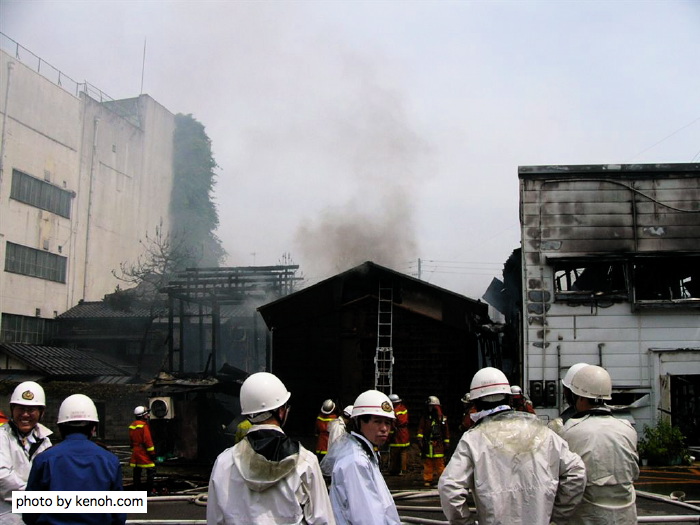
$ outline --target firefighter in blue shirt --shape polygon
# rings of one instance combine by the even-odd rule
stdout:
[[[28,491],[122,491],[122,470],[117,456],[94,443],[90,440],[99,421],[95,405],[90,398],[82,394],[74,394],[65,399],[59,409],[57,424],[64,441],[37,456],[32,465],[26,489]],[[126,520],[126,514],[98,514],[94,513],[76,514],[43,514],[33,513],[22,516],[27,525],[41,524],[54,525],[64,524],[115,525],[123,525]]]

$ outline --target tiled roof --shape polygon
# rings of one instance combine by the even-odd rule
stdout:
[[[25,363],[33,369],[53,377],[62,376],[128,376],[124,371],[101,360],[90,353],[83,350],[69,348],[42,346],[18,343],[1,343],[0,352],[4,352]]]
[[[149,308],[138,306],[133,306],[127,309],[122,309],[112,308],[107,302],[101,301],[94,301],[90,302],[83,301],[58,316],[59,319],[85,319],[108,318],[147,318],[153,316]]]

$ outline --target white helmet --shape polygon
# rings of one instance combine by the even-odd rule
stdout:
[[[394,403],[401,402],[401,399],[397,394],[393,393],[388,396],[391,402]]]
[[[333,412],[335,408],[335,403],[330,399],[328,399],[323,402],[321,409],[321,412],[326,415],[331,413]]]
[[[45,393],[42,387],[37,383],[33,381],[26,381],[19,384],[14,390],[10,400],[10,404],[17,404],[27,406],[39,406],[44,407],[46,406]]]
[[[570,389],[574,394],[583,397],[598,400],[611,400],[612,388],[612,383],[610,375],[604,368],[594,365],[588,365],[583,367],[572,376]]]
[[[143,406],[137,406],[134,410],[134,416],[138,417],[142,417],[146,414],[150,413],[150,411],[147,407]]]
[[[427,404],[430,405],[439,405],[441,404],[439,398],[435,396],[429,396],[427,400]]]
[[[251,375],[245,380],[241,387],[240,394],[240,402],[243,415],[249,415],[269,411],[282,406],[288,401],[291,395],[279,378],[272,374],[267,372],[259,372]]]
[[[503,372],[493,367],[486,367],[479,370],[473,377],[470,387],[470,397],[472,401],[476,399],[483,399],[486,401],[496,401],[502,399],[504,395],[511,395],[511,390],[508,380]]]
[[[563,386],[570,389],[571,385],[571,381],[573,377],[579,370],[588,365],[587,363],[580,362],[573,365],[569,368],[561,382]]]
[[[467,404],[471,402],[471,397],[469,392],[468,392],[461,398],[461,402],[465,404]]]
[[[343,410],[343,414],[347,417],[349,418],[352,417],[353,405],[347,405]]]
[[[387,395],[377,390],[369,390],[364,392],[357,397],[353,406],[352,413],[353,418],[363,415],[375,415],[395,419],[395,415],[393,409],[393,405]]]
[[[512,385],[511,388],[511,394],[514,395],[522,395],[522,389],[520,386],[516,385]]]
[[[57,424],[80,422],[99,422],[97,411],[93,401],[87,396],[83,394],[73,394],[65,399],[59,407]]]

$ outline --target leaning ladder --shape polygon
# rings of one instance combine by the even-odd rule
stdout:
[[[393,366],[394,362],[392,341],[393,333],[393,287],[386,287],[379,283],[378,305],[377,346],[374,362],[375,364],[375,389],[387,394],[392,393],[393,373]]]

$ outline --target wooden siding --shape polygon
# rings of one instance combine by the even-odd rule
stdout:
[[[700,164],[640,168],[620,166],[609,172],[605,166],[567,167],[522,167],[520,171],[524,320],[525,383],[534,380],[555,380],[560,390],[560,380],[572,364],[582,361],[603,366],[611,373],[614,389],[640,394],[651,393],[651,405],[634,412],[638,431],[658,417],[656,407],[663,403],[658,375],[671,373],[679,356],[691,363],[687,374],[700,367],[700,315],[697,309],[681,306],[671,310],[656,309],[639,311],[626,299],[615,302],[591,299],[574,305],[555,301],[553,264],[560,260],[593,262],[603,260],[626,260],[644,255],[700,255]],[[543,417],[555,417],[563,408],[560,401],[557,407],[538,409]],[[688,349],[687,353],[679,354],[672,349]]]

